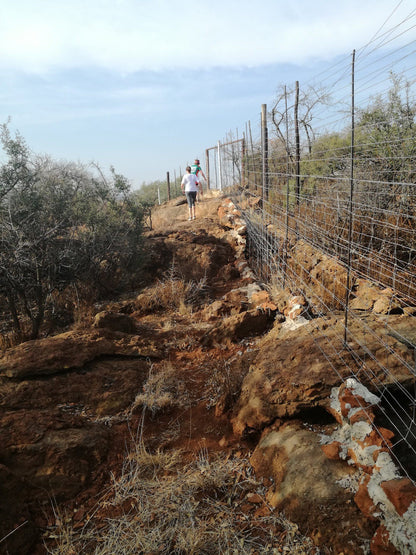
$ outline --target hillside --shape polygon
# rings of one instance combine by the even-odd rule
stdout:
[[[330,368],[319,347],[319,324],[311,333],[307,322],[319,316],[309,313],[307,300],[286,291],[269,291],[257,281],[245,258],[245,229],[229,199],[209,194],[197,207],[197,220],[188,223],[186,206],[173,200],[153,210],[151,231],[145,233],[148,245],[147,286],[132,295],[95,308],[94,313],[85,316],[84,322],[60,335],[27,342],[6,351],[0,360],[1,513],[0,552],[13,554],[70,553],[332,553],[411,553],[416,509],[416,489],[389,464],[380,464],[389,453],[391,435],[383,426],[383,415],[370,391],[349,381],[344,368]],[[413,388],[414,377],[397,368],[386,352],[386,362],[398,383]],[[413,314],[389,314],[403,330],[414,333]],[[386,333],[381,320],[371,312],[366,317],[375,334]],[[343,315],[329,323],[323,320],[321,326],[330,327],[336,344]],[[362,430],[374,421],[383,434],[381,440]],[[413,348],[402,344],[402,357],[413,360]],[[345,431],[359,424],[362,434],[354,447],[355,434]],[[377,497],[384,482],[390,504]],[[372,461],[363,459],[366,448],[371,448]]]

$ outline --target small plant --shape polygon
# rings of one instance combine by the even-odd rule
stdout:
[[[183,314],[187,314],[191,311],[193,307],[198,306],[207,298],[208,294],[207,279],[205,277],[197,281],[192,280],[186,281],[175,268],[174,262],[163,280],[159,280],[152,286],[146,289],[138,298],[139,311],[145,313],[163,311],[161,310],[177,311]]]
[[[222,365],[217,366],[210,375],[207,382],[206,395],[207,408],[211,408],[221,403],[224,411],[228,410],[233,404],[238,397],[240,393],[243,380],[246,373],[240,369],[231,367],[227,361],[224,361]]]
[[[146,382],[143,386],[143,391],[136,396],[130,411],[134,411],[139,407],[150,410],[153,416],[157,412],[165,408],[175,406],[182,406],[188,402],[188,394],[184,382],[179,378],[176,370],[171,363],[167,362],[162,365],[160,369],[156,371],[154,365],[151,366],[148,378]]]

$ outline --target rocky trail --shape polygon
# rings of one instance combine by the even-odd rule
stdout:
[[[220,553],[219,548],[188,547],[194,539],[168,538],[165,523],[186,505],[195,523],[203,507],[204,527],[211,521],[219,543],[220,525],[231,519],[236,527],[235,552],[224,547],[222,553],[307,553],[350,554],[414,553],[416,490],[389,462],[381,467],[382,458],[387,456],[391,434],[385,429],[382,441],[371,436],[371,418],[384,430],[376,399],[349,380],[344,368],[331,369],[319,348],[320,325],[337,340],[343,316],[308,327],[306,300],[282,290],[276,297],[257,281],[245,258],[245,228],[229,199],[211,195],[198,204],[196,221],[188,222],[186,206],[172,200],[152,212],[152,230],[145,233],[150,248],[147,270],[152,283],[130,296],[96,307],[89,320],[58,335],[28,342],[7,350],[0,359],[0,481],[1,487],[0,554],[78,553],[61,538],[68,527],[76,537],[90,526],[103,531],[117,517],[139,519],[143,530],[165,530],[151,548],[130,547],[132,553],[170,553],[174,544],[177,553]],[[145,490],[132,490],[116,503],[112,484],[119,483],[139,447],[143,469],[143,455],[150,456],[152,472]],[[168,500],[153,489],[154,508],[147,520],[136,508],[158,482],[173,488],[173,478],[183,480]],[[115,548],[97,549],[99,534],[84,543],[84,553],[116,553]],[[415,377],[398,369],[395,378],[405,387],[413,387]],[[414,330],[413,315],[391,314],[404,327]],[[376,333],[385,333],[377,315],[370,312],[367,316]],[[403,345],[403,356],[412,360],[413,350]],[[210,479],[209,485],[194,486],[202,476]],[[363,459],[365,449],[371,448],[372,462]],[[188,487],[194,493],[186,499],[180,496]],[[350,408],[365,406],[360,416]],[[354,433],[359,424],[361,437]]]

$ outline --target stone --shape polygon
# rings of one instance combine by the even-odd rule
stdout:
[[[362,421],[367,422],[372,424],[375,420],[375,416],[374,411],[370,408],[364,408],[352,413],[350,411],[349,416],[349,421],[351,425],[355,424],[356,422],[360,422]]]
[[[248,337],[260,335],[266,332],[273,324],[273,315],[268,311],[264,311],[260,309],[253,309],[224,319],[216,326],[202,337],[201,342],[203,346],[211,346],[215,343],[221,342],[225,340],[236,342]]]
[[[119,332],[112,332],[104,327],[90,331],[75,330],[47,338],[29,341],[10,349],[0,359],[0,374],[9,378],[18,379],[66,372],[71,369],[82,368],[86,363],[105,355],[146,356],[153,358],[160,358],[163,352],[163,348],[157,338],[148,339],[133,335],[129,335]]]
[[[350,368],[355,366],[353,355],[343,345],[344,330],[342,321],[335,317],[310,319],[303,326],[292,329],[284,324],[274,325],[257,343],[258,350],[250,368],[250,372],[245,376],[239,399],[235,406],[232,422],[235,430],[243,430],[247,427],[262,428],[265,422],[272,422],[275,418],[292,417],[301,414],[305,407],[319,407],[329,410],[331,392],[334,387],[338,387],[350,377]],[[369,357],[366,361],[367,372],[361,376],[362,385],[370,389],[374,380],[386,387],[401,383],[405,387],[411,387],[414,382],[414,377],[410,370],[403,364],[403,359],[410,368],[414,365],[414,349],[404,345],[389,334],[389,328],[377,317],[370,314],[366,319],[366,325],[373,331],[366,336],[366,347],[371,352],[379,351],[379,359],[375,362]],[[399,326],[402,335],[414,329],[414,317],[389,316],[391,327],[395,329]],[[380,352],[380,340],[400,350],[401,357],[391,357],[387,349]],[[329,342],[334,353],[343,353],[340,357],[334,356],[329,364],[324,354]],[[352,333],[362,333],[359,323],[352,319],[350,326]],[[383,370],[383,365],[389,368],[389,374]]]
[[[251,296],[251,297],[250,301],[253,306],[256,307],[263,304],[263,303],[267,303],[271,301],[271,298],[269,293],[265,290],[261,290],[259,291],[255,291]]]
[[[96,314],[94,320],[93,327],[98,328],[106,328],[111,330],[129,334],[133,334],[136,333],[136,324],[135,320],[126,314],[119,313],[108,311],[103,311]]]
[[[348,418],[351,408],[364,408],[369,405],[361,397],[356,395],[353,391],[347,388],[342,389],[342,385],[341,385],[339,394],[339,398],[341,409],[341,413],[344,418]]]
[[[403,310],[398,302],[397,302],[391,297],[383,295],[378,298],[374,304],[373,308],[373,312],[377,314],[399,314],[403,313]]]
[[[321,445],[321,448],[327,458],[331,460],[339,460],[340,458],[341,443],[337,441],[333,441],[333,442],[326,444]]]
[[[375,516],[377,512],[377,508],[369,494],[368,489],[368,484],[371,478],[371,475],[366,475],[361,480],[357,491],[354,497],[355,502],[363,514],[369,518],[375,520]]]
[[[295,296],[290,298],[286,307],[283,312],[286,317],[290,319],[295,319],[302,314],[306,312],[308,308],[308,304],[306,300],[303,296]]]
[[[376,531],[372,539],[371,544],[371,555],[401,555],[399,551],[391,544],[388,530],[381,524]]]
[[[350,308],[354,310],[367,311],[371,311],[376,300],[380,294],[380,290],[375,285],[368,281],[363,279],[358,279],[353,289],[353,293],[354,297],[350,301]]]
[[[398,514],[401,516],[408,510],[411,503],[416,502],[416,488],[409,478],[400,478],[382,482],[380,485],[388,498],[395,508]]]
[[[362,534],[369,534],[365,530],[368,525],[366,519],[352,501],[351,496],[337,481],[356,475],[356,470],[348,466],[342,461],[328,460],[322,451],[317,434],[304,428],[298,420],[283,424],[278,430],[271,428],[265,430],[250,459],[257,480],[267,480],[272,483],[266,494],[266,502],[277,510],[284,510],[286,518],[298,523],[300,530],[315,531],[320,544],[324,546],[331,544],[335,553],[341,553],[349,544],[348,554],[359,553],[359,544],[362,540]],[[357,536],[352,530],[351,522],[355,523],[360,532]]]

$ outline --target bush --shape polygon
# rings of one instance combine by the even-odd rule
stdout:
[[[126,285],[128,273],[135,268],[140,260],[140,254],[143,208],[132,200],[127,179],[111,169],[111,176],[107,179],[98,167],[95,172],[79,164],[56,162],[47,157],[31,156],[21,136],[11,139],[7,126],[3,126],[1,140],[8,159],[0,168],[1,183],[0,196],[0,304],[6,307],[15,331],[24,339],[26,322],[30,325],[29,337],[33,339],[38,337],[47,306],[56,292],[62,292],[71,284],[84,283],[91,284],[99,294],[116,291]]]

